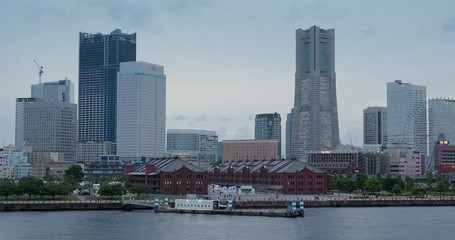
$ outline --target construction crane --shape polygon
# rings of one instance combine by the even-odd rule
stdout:
[[[39,71],[39,84],[41,84],[41,79],[43,71],[43,66],[40,66],[38,62],[35,60],[34,61]]]

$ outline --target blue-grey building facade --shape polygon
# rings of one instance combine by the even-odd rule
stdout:
[[[339,143],[339,132],[336,91],[335,56],[335,29],[323,29],[313,25],[311,28],[305,30],[301,29],[296,29],[296,66],[295,83],[294,116],[292,129],[291,152],[291,157],[297,158],[306,161],[308,152],[312,151],[329,150],[335,150]]]
[[[79,59],[79,93],[78,112],[79,116],[78,133],[78,141],[84,142],[89,141],[101,142],[104,141],[116,142],[116,122],[117,100],[117,73],[119,69],[120,62],[136,61],[136,33],[131,34],[123,33],[118,28],[109,34],[96,33],[96,34],[80,32]]]
[[[56,102],[75,103],[74,90],[74,83],[67,79],[62,80],[36,84],[32,84],[31,93],[32,98],[41,99],[47,102]]]
[[[255,140],[278,140],[278,155],[281,159],[281,116],[276,111],[275,113],[271,113],[257,114],[255,118]]]

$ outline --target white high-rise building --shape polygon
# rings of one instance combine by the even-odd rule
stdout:
[[[426,104],[426,87],[405,83],[400,80],[395,80],[397,81],[387,83],[387,145],[395,145],[399,144],[409,147],[414,151],[418,151],[425,156],[427,152],[427,135]]]
[[[117,154],[121,157],[165,157],[165,129],[166,107],[166,77],[164,74],[164,67],[159,65],[143,62],[125,62],[120,64],[120,70],[118,74],[117,89]]]
[[[455,144],[455,99],[439,98],[429,99],[429,138],[429,150],[428,167],[434,170],[434,147],[438,139],[440,133],[444,134],[445,139],[449,141],[451,144]]]

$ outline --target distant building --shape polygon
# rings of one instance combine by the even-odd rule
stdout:
[[[55,162],[64,162],[65,158],[64,157],[64,153],[54,152],[24,152],[28,159],[28,162],[33,165],[38,162],[42,159],[49,159]]]
[[[389,173],[390,163],[390,158],[388,154],[384,152],[362,152],[359,156],[358,163],[358,167],[360,172],[365,174],[368,175],[374,175],[378,174],[385,175]]]
[[[88,141],[86,142],[78,142],[77,145],[77,162],[81,162],[86,163],[95,162],[100,160],[101,156],[106,155],[115,155],[116,153],[116,145],[115,143],[104,141],[106,142],[96,142]]]
[[[0,154],[0,179],[7,178],[17,180],[27,176],[31,176],[32,172],[32,166],[28,163],[27,158],[22,152],[14,151],[2,151]]]
[[[271,113],[257,114],[255,120],[255,140],[278,140],[278,155],[281,159],[281,119],[280,114],[276,113]]]
[[[308,153],[308,163],[312,166],[319,169],[330,172],[339,173],[346,173],[358,171],[359,150],[348,150],[346,151],[320,151],[312,152]]]
[[[305,30],[301,29],[296,29],[296,64],[295,83],[294,112],[293,116],[291,157],[307,161],[307,152],[334,150],[340,142],[339,137],[339,131],[337,107],[335,60],[335,29],[323,29],[313,25],[311,28]]]
[[[435,145],[438,144],[438,138],[440,134],[443,134],[445,139],[450,142],[455,143],[455,99],[438,98],[434,98],[428,100],[429,114],[429,125],[429,158],[428,165],[429,169],[434,170],[438,170],[435,166],[434,159],[435,155],[434,150]]]
[[[25,106],[27,103],[31,103],[36,101],[36,99],[34,98],[17,98],[16,100],[16,104],[15,125],[15,142],[16,150],[21,151],[23,150],[25,125]]]
[[[286,194],[313,194],[326,193],[328,190],[328,176],[325,172],[311,166],[307,163],[297,160],[286,160],[275,160],[235,161],[225,162],[221,165],[214,168],[209,171],[208,180],[210,184],[237,185],[254,185],[261,186],[265,188],[273,189],[281,191]]]
[[[74,83],[66,78],[65,80],[61,80],[52,82],[48,82],[39,84],[33,84],[31,89],[31,98],[41,99],[47,102],[56,102],[75,103],[74,90]]]
[[[455,182],[455,145],[448,145],[451,143],[444,136],[443,134],[440,134],[436,143],[433,150],[434,154],[434,169],[437,175],[439,175],[444,178],[451,182]]]
[[[14,166],[10,166],[8,160],[8,155],[6,154],[0,154],[0,179],[6,178],[9,179],[14,179],[15,177],[15,170]]]
[[[184,129],[169,129],[167,132],[167,153],[169,157],[178,157],[193,164],[202,168],[207,168],[211,166],[219,159],[221,159],[220,153],[218,149],[220,145],[218,141],[218,137],[215,131]]]
[[[282,192],[286,194],[313,194],[326,193],[328,190],[328,177],[326,173],[307,164],[297,160],[283,160],[233,161],[227,162],[206,171],[183,160],[170,158],[168,159],[152,159],[148,161],[143,165],[137,168],[130,166],[125,167],[125,172],[130,176],[132,183],[141,183],[146,184],[152,193],[173,194],[208,194],[208,184],[239,185],[256,185]]]
[[[124,173],[124,163],[120,160],[119,156],[101,156],[98,161],[89,162],[84,165],[84,174],[85,178],[101,179],[102,178],[113,180],[123,175]]]
[[[223,161],[251,160],[273,160],[280,159],[278,153],[278,140],[223,140]]]
[[[55,178],[59,179],[63,179],[65,170],[66,170],[73,164],[62,162],[57,162],[50,158],[44,157],[36,161],[33,165],[33,170],[32,175],[37,178],[42,179],[47,174]]]
[[[117,155],[121,157],[165,157],[165,129],[166,107],[166,77],[164,74],[164,67],[159,65],[143,62],[122,62],[120,66],[117,83]]]
[[[427,152],[427,136],[426,103],[426,87],[405,83],[400,80],[395,80],[397,81],[387,83],[387,145],[404,145],[410,147],[413,151],[417,151],[426,156]]]
[[[17,107],[20,108],[16,110],[16,141],[18,148],[26,151],[39,152],[58,152],[64,154],[65,160],[70,161],[76,161],[76,155],[77,127],[77,104],[61,102],[45,102],[41,100],[23,102],[22,99],[17,99]],[[24,144],[28,149],[24,150]]]
[[[291,148],[292,142],[291,144],[292,139],[292,135],[293,115],[293,110],[294,112],[293,108],[291,111],[292,112],[287,114],[286,125],[286,143],[285,141],[286,147],[286,159],[290,159],[291,157]]]
[[[425,171],[425,155],[424,155],[417,151],[412,150],[412,147],[404,145],[397,145],[393,146],[388,146],[387,151],[390,157],[390,161],[389,172],[391,175],[408,176],[419,176],[424,175]]]
[[[383,107],[369,107],[363,110],[363,145],[387,145],[387,108]]]
[[[98,142],[102,142],[106,141],[116,143],[117,115],[117,74],[119,70],[121,62],[125,62],[136,61],[136,33],[129,34],[123,33],[120,29],[116,29],[109,34],[95,33],[97,34],[80,32],[79,37],[79,87],[78,132],[78,142],[85,142],[89,141]]]

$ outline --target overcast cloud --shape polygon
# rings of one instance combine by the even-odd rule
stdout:
[[[398,79],[415,84],[427,86],[427,97],[454,97],[455,71],[455,14],[455,2],[450,0],[418,1],[413,0],[395,1],[390,0],[378,1],[304,1],[290,0],[262,1],[258,0],[210,1],[145,1],[88,1],[29,0],[25,1],[3,1],[0,10],[0,21],[2,25],[2,35],[0,42],[1,87],[0,92],[0,141],[5,144],[14,143],[15,98],[30,96],[30,85],[38,82],[38,72],[33,62],[35,58],[44,68],[43,81],[54,81],[67,77],[77,85],[78,79],[78,35],[80,31],[108,33],[117,28],[130,32],[137,32],[137,60],[164,65],[167,78],[167,128],[189,128],[213,130],[218,132],[220,139],[254,138],[254,114],[277,112],[281,114],[283,133],[285,128],[286,114],[293,107],[295,62],[295,28],[308,28],[313,25],[336,29],[336,56],[337,94],[341,142],[362,145],[362,109],[371,106],[386,106],[386,82]]]

